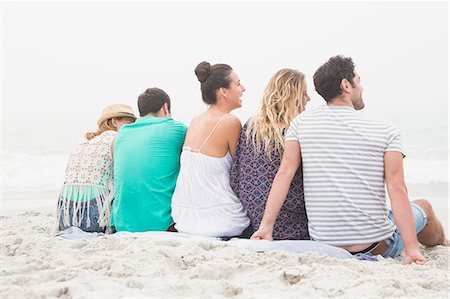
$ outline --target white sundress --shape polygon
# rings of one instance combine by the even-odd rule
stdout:
[[[218,122],[201,146],[198,151],[194,151],[189,147],[183,147],[180,161],[181,166],[175,190],[172,199],[172,216],[175,223],[175,227],[179,232],[184,233],[213,237],[238,236],[249,226],[250,222],[245,210],[240,201],[231,188],[229,174],[232,158],[229,152],[223,157],[212,157],[201,153],[202,149],[217,127],[220,123],[229,114],[225,114]]]

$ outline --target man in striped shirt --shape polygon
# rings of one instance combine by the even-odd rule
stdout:
[[[303,163],[304,187],[305,204],[309,222],[309,232],[312,239],[343,248],[353,253],[381,254],[385,257],[396,257],[405,249],[404,264],[417,263],[423,265],[426,261],[419,250],[418,241],[426,246],[447,245],[442,226],[436,217],[430,204],[425,200],[417,200],[410,204],[403,175],[403,161],[404,155],[399,132],[393,125],[383,121],[369,119],[359,115],[357,111],[364,108],[360,77],[355,71],[352,59],[336,55],[319,68],[314,75],[314,82],[317,92],[326,100],[326,104],[312,111],[304,112],[294,119],[286,135],[285,150],[280,168],[276,176],[266,205],[266,209],[259,229],[251,238],[256,239],[272,239],[273,225],[286,196],[293,176],[301,163]],[[392,211],[387,210],[385,193],[385,182],[391,201]]]

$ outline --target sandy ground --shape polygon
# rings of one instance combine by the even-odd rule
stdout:
[[[59,297],[63,298],[180,297],[222,298],[226,297],[247,298],[276,297],[280,298],[331,297],[359,298],[418,297],[448,298],[450,289],[449,276],[449,263],[450,249],[446,247],[421,248],[428,262],[425,266],[414,265],[403,266],[400,259],[386,259],[376,262],[334,259],[314,253],[298,254],[280,251],[256,252],[222,242],[214,242],[205,240],[163,239],[158,240],[141,237],[135,234],[121,234],[101,236],[91,240],[69,240],[53,236],[54,220],[52,213],[28,212],[17,216],[1,216],[1,298],[40,298]]]

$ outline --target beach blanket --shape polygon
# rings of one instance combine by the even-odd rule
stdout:
[[[371,255],[363,254],[352,255],[346,250],[320,242],[307,240],[282,240],[276,241],[258,240],[254,240],[234,238],[228,241],[223,241],[217,238],[192,235],[172,232],[161,232],[139,232],[135,233],[129,232],[119,232],[108,236],[120,238],[125,238],[129,237],[147,239],[157,241],[167,240],[182,241],[206,241],[224,243],[258,252],[272,251],[277,250],[298,253],[315,252],[325,256],[341,259],[353,259],[373,261],[378,261],[377,257]],[[67,239],[93,239],[106,234],[100,233],[91,233],[85,232],[77,227],[71,227],[63,231],[58,232],[55,236]]]

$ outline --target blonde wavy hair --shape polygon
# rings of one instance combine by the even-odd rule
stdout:
[[[286,68],[278,71],[273,75],[265,89],[260,110],[256,115],[249,120],[248,127],[246,133],[248,143],[251,140],[258,154],[262,152],[271,160],[273,154],[282,154],[284,147],[284,143],[283,130],[288,128],[291,122],[300,112],[304,110],[302,98],[305,90],[305,78],[304,74],[296,70]]]
[[[84,137],[88,140],[90,140],[95,137],[101,134],[106,131],[113,130],[113,131],[117,131],[117,128],[114,127],[111,122],[111,119],[108,119],[101,124],[95,132],[87,132]]]

